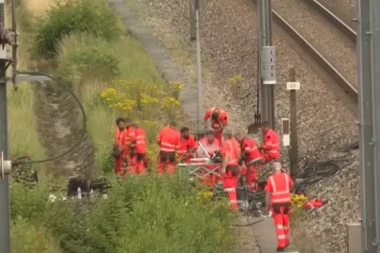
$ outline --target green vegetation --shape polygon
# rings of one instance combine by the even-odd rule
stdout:
[[[226,203],[199,198],[198,189],[192,187],[186,178],[179,175],[167,177],[150,176],[130,177],[125,181],[113,178],[113,186],[106,199],[98,197],[88,202],[74,200],[49,202],[48,197],[51,190],[50,183],[45,179],[36,187],[31,189],[13,182],[11,190],[12,241],[12,252],[19,253],[112,253],[187,252],[191,253],[232,252],[231,246],[234,240],[233,231],[230,223],[233,218]],[[114,121],[117,116],[131,116],[146,128],[148,138],[152,143],[159,128],[170,119],[180,119],[181,106],[177,99],[181,84],[174,82],[169,84],[164,81],[151,59],[145,52],[140,44],[124,29],[119,20],[103,0],[74,0],[66,2],[56,1],[43,17],[34,17],[35,13],[25,5],[28,1],[20,2],[18,9],[21,35],[20,60],[22,69],[47,64],[53,68],[54,74],[73,84],[73,88],[84,104],[88,118],[89,132],[96,149],[96,163],[98,174],[103,174],[112,171],[112,160],[108,154],[113,141],[115,128]],[[32,109],[35,103],[33,88],[30,84],[21,84],[17,93],[9,89],[10,151],[12,157],[28,154],[36,159],[44,157],[44,150],[41,146],[36,128],[36,120]],[[157,150],[155,145],[151,145],[149,154],[154,161]],[[31,56],[38,57],[38,62],[31,61]],[[40,167],[39,175],[44,174]]]

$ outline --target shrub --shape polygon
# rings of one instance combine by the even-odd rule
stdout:
[[[46,234],[58,239],[63,251],[69,253],[104,253],[113,252],[118,253],[131,252],[138,253],[161,252],[173,253],[182,252],[207,253],[218,252],[224,253],[231,252],[234,239],[232,227],[233,216],[230,212],[227,202],[213,201],[198,198],[199,190],[191,186],[187,179],[178,175],[167,177],[153,175],[149,176],[130,176],[127,181],[121,180],[115,182],[106,199],[102,198],[93,198],[89,201],[81,200],[47,202],[48,192],[38,187],[34,189],[26,188],[20,185],[12,185],[12,212],[12,218],[16,227],[14,235],[19,236],[26,249],[35,249],[41,242],[41,248],[49,242],[51,237],[42,235]],[[32,232],[36,232],[29,238],[22,239]],[[25,197],[18,197],[23,189]],[[58,252],[41,250],[41,252]],[[22,206],[24,210],[19,210]]]
[[[12,253],[42,253],[46,252],[53,253],[58,253],[62,252],[60,248],[55,239],[49,233],[46,228],[41,226],[37,227],[33,225],[29,222],[21,218],[13,221],[11,233],[12,243],[11,245],[12,249]]]
[[[108,40],[116,38],[120,32],[120,27],[116,16],[103,0],[76,0],[74,1],[56,1],[55,4],[37,24],[37,27],[34,44],[35,55],[46,58],[54,58],[57,52],[57,46],[62,37],[70,34],[74,32],[83,32],[90,33]]]
[[[109,80],[116,77],[120,74],[119,63],[116,54],[106,41],[91,34],[81,33],[83,34],[71,34],[63,37],[58,46],[58,54],[57,61],[58,65],[57,70],[58,75],[64,79],[74,83],[81,82],[82,78],[86,78],[89,76],[94,79]]]

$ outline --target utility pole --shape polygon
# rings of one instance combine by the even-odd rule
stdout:
[[[190,40],[196,40],[196,35],[195,12],[195,1],[193,0],[188,0],[189,15],[190,25]]]
[[[376,229],[379,225],[378,221],[374,222],[376,218],[375,214],[376,210],[375,205],[375,172],[374,139],[373,141],[374,133],[374,103],[379,100],[379,96],[373,101],[374,90],[372,76],[377,74],[372,73],[373,69],[371,56],[373,52],[371,46],[371,36],[370,34],[373,22],[371,26],[370,14],[378,15],[374,9],[377,6],[371,6],[369,0],[357,0],[357,49],[359,100],[359,131],[360,139],[359,143],[360,155],[360,188],[361,210],[362,252],[371,253],[378,253],[376,239]],[[380,157],[378,144],[376,155]],[[377,113],[380,113],[380,107],[378,103],[378,109]],[[380,96],[380,92],[377,88],[377,95]],[[375,142],[380,143],[380,140],[377,138]],[[378,68],[377,77],[379,78],[378,74],[380,70]],[[376,164],[380,170],[380,164]],[[380,196],[376,193],[376,197]],[[380,124],[379,120],[377,123]]]
[[[258,35],[258,85],[260,85],[261,111],[261,121],[268,121],[270,125],[274,130],[275,127],[275,119],[274,96],[274,85],[276,84],[275,61],[275,49],[272,45],[272,21],[271,0],[257,0],[258,12],[258,25],[259,23]]]
[[[7,90],[6,83],[7,83],[5,74],[6,70],[7,56],[6,49],[1,46],[0,49],[0,153],[1,151],[0,158],[1,179],[0,184],[0,252],[5,253],[10,253],[10,208],[9,181],[9,175],[4,173],[4,161],[8,156],[8,144],[7,107]],[[4,0],[0,0],[0,27],[5,28],[4,24],[5,6]]]
[[[195,9],[196,41],[196,64],[197,86],[197,130],[198,136],[199,138],[202,132],[202,123],[203,103],[203,96],[202,98],[203,91],[202,76],[201,59],[201,55],[200,34],[200,9],[199,0],[195,0]]]
[[[372,78],[371,82],[372,84],[372,88],[373,118],[375,127],[373,129],[375,144],[375,159],[374,168],[375,172],[374,182],[375,186],[374,189],[375,203],[376,237],[374,242],[376,242],[376,253],[380,253],[380,191],[380,145],[380,100],[379,102],[380,94],[380,15],[380,1],[376,0],[377,1],[370,1],[370,16],[369,14],[370,19],[371,47],[371,60]]]
[[[290,133],[291,133],[290,137],[291,151],[290,149],[291,171],[291,176],[294,177],[298,174],[298,147],[297,124],[297,120],[296,97],[296,93],[300,88],[300,83],[296,81],[296,75],[295,68],[291,67],[289,75],[290,82],[287,83],[287,88],[290,92],[290,111],[291,115],[290,124]]]

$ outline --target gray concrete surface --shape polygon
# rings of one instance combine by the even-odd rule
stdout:
[[[254,233],[257,241],[260,246],[261,250],[262,253],[273,253],[277,252],[276,249],[277,247],[275,231],[273,220],[271,217],[265,217],[262,221],[258,223],[253,226]],[[284,252],[291,253],[298,253],[298,251],[294,245],[290,244],[286,249]],[[257,220],[258,220],[262,218],[257,218]]]
[[[135,13],[128,8],[124,0],[108,0],[108,2],[113,9],[120,17],[125,25],[135,38],[141,42],[146,51],[153,59],[157,67],[162,74],[165,80],[170,81],[178,81],[182,83],[186,83],[186,79],[174,61],[161,45],[159,40],[141,23]],[[197,116],[197,99],[196,88],[186,85],[185,85],[180,94],[179,99],[183,106],[184,110],[192,122],[197,122],[196,118]]]

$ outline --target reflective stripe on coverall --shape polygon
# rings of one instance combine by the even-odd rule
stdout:
[[[186,163],[190,163],[190,159],[194,156],[188,154],[190,153],[192,149],[196,149],[197,147],[197,143],[194,138],[194,137],[190,135],[188,139],[183,139],[181,138],[179,142],[179,148],[177,152],[178,156],[180,157],[182,161]],[[184,155],[187,153],[187,154],[185,157]]]
[[[220,123],[224,125],[225,126],[227,126],[228,122],[228,115],[224,110],[217,108],[211,108],[206,111],[204,116],[204,120],[206,120],[210,119],[214,110],[219,110],[219,121],[215,121],[211,119],[211,128],[215,130],[219,129],[221,127]],[[222,142],[223,132],[223,130],[216,132],[215,133],[215,138]]]
[[[129,173],[134,174],[142,174],[145,172],[146,162],[146,151],[147,153],[146,141],[145,130],[142,128],[138,127],[133,129],[135,133],[130,135],[134,137],[131,140],[135,142],[135,147],[134,152],[133,154],[129,154],[128,167]]]
[[[248,189],[248,191],[257,191],[258,172],[260,168],[260,164],[252,164],[256,161],[261,160],[261,155],[254,139],[250,138],[246,138],[242,141],[241,148],[242,153],[244,153],[246,158],[244,162],[245,162],[247,169],[246,178],[246,182]]]
[[[237,197],[236,188],[238,184],[238,172],[239,168],[238,164],[239,150],[240,148],[238,142],[233,138],[228,140],[223,143],[222,151],[222,155],[224,158],[227,154],[229,158],[227,166],[226,171],[223,176],[223,183],[224,191],[227,192],[228,196],[230,200],[230,206],[232,210],[238,210],[237,201]]]
[[[207,139],[207,137],[203,137],[199,142],[201,146],[202,145],[207,152],[210,158],[214,155],[216,151],[221,151],[221,147],[220,142],[219,140],[215,138],[213,143],[210,144]],[[216,184],[217,183],[222,182],[222,177],[218,176],[214,174],[209,174],[208,176],[204,178],[203,183],[209,187],[214,188]],[[204,167],[210,170],[212,170],[216,168],[216,166],[220,167],[222,165],[218,164],[208,164],[210,165],[205,165]],[[199,157],[207,157],[207,156],[202,148],[198,148],[197,152]],[[216,172],[220,174],[220,169]]]
[[[271,193],[271,210],[273,214],[273,218],[276,230],[277,240],[277,247],[282,248],[286,247],[289,243],[290,225],[291,199],[290,189],[293,185],[293,181],[288,174],[279,172],[277,172],[271,176],[267,179],[267,183],[264,190]]]
[[[158,156],[157,167],[157,174],[161,174],[165,173],[166,165],[168,168],[168,173],[171,174],[175,172],[176,168],[176,150],[178,150],[181,136],[179,130],[169,127],[164,127],[160,132],[157,138],[157,143],[160,148],[160,152]]]
[[[280,146],[280,140],[277,133],[273,130],[272,129],[268,129],[265,134],[263,143],[261,147],[261,157],[263,161],[263,162],[267,163],[278,158],[280,154],[279,152]]]
[[[119,174],[123,176],[125,175],[125,171],[124,164],[126,151],[125,150],[125,143],[126,133],[126,129],[121,130],[118,128],[117,127],[115,134],[115,140],[114,144],[119,150],[124,149],[124,153],[123,151],[118,158],[115,158],[114,166],[114,170],[115,174]]]

